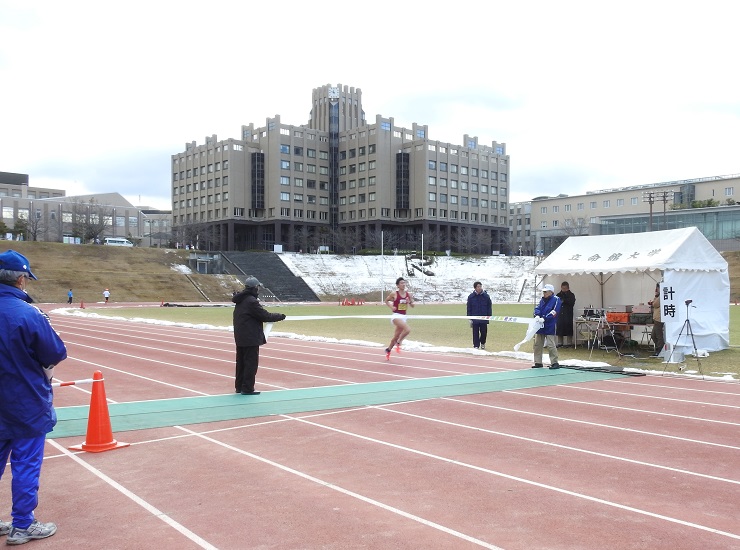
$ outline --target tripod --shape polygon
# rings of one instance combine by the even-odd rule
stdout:
[[[697,368],[703,379],[704,377],[697,348],[696,345],[694,336],[689,317],[689,307],[693,300],[685,300],[686,310],[686,318],[671,352],[665,363],[666,363],[663,372],[664,374],[668,363],[670,363],[676,348],[681,338],[682,334],[686,331],[686,337],[690,336],[693,347],[694,355],[697,362]],[[683,367],[679,367],[679,370],[684,370],[685,366]]]
[[[598,347],[608,352],[612,346],[607,345],[605,342],[605,336],[610,335],[614,344],[613,348],[616,352],[617,356],[621,358],[623,354],[620,352],[613,327],[606,318],[606,309],[598,309],[599,314],[597,324],[593,331],[593,338],[590,339],[588,344],[590,349],[589,356],[589,360],[591,360],[594,348]]]

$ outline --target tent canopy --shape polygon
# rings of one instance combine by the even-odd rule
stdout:
[[[661,299],[661,319],[665,324],[666,341],[685,350],[693,347],[693,342],[686,339],[685,322],[689,316],[698,348],[714,351],[729,347],[729,276],[727,263],[697,228],[691,228],[631,234],[570,237],[547,258],[535,268],[535,275],[558,288],[560,283],[567,280],[577,299],[576,318],[581,308],[598,307],[607,309],[621,305],[645,304],[653,299],[656,283],[660,281]]]
[[[570,274],[643,272],[669,269],[679,271],[727,271],[727,262],[695,226],[681,229],[641,233],[611,235],[570,237],[534,269],[537,275],[566,275]]]

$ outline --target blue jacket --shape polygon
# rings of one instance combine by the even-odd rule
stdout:
[[[543,297],[535,308],[534,311],[534,315],[544,318],[544,327],[537,331],[537,334],[554,335],[556,331],[557,316],[560,311],[562,302],[560,298],[553,294],[548,298]]]
[[[479,294],[473,292],[468,296],[467,303],[467,316],[492,316],[492,301],[489,295],[484,290]],[[477,321],[476,322],[488,324],[488,321]]]
[[[42,367],[57,364],[66,358],[66,348],[46,316],[37,308],[31,305],[31,298],[23,291],[13,286],[0,283],[0,440],[29,438],[42,436],[51,431],[56,423],[56,415],[52,402],[53,396],[52,387]]]

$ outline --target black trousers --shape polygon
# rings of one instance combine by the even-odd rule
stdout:
[[[473,338],[473,346],[478,349],[481,344],[486,345],[488,324],[486,322],[473,320],[472,324]]]
[[[250,392],[255,391],[255,381],[258,368],[259,358],[259,346],[253,346],[241,347],[237,346],[236,353],[236,367],[235,390],[239,392]]]

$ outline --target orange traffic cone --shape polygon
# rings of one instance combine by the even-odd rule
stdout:
[[[80,307],[81,309],[85,309],[84,302],[85,301],[81,301],[80,303]]]
[[[95,371],[93,377],[93,385],[91,397],[86,438],[85,442],[80,445],[70,447],[71,450],[79,450],[89,452],[100,452],[129,446],[131,444],[117,442],[113,437],[103,380],[102,372]]]

